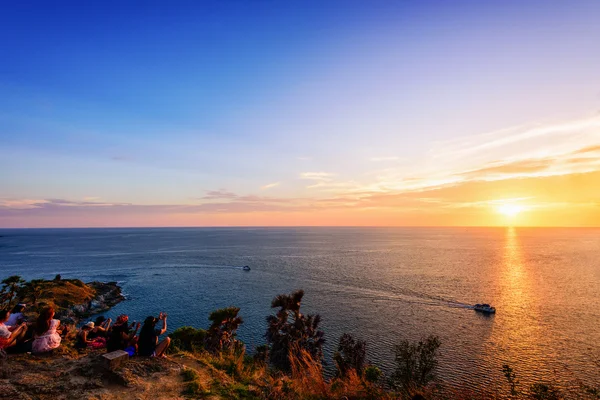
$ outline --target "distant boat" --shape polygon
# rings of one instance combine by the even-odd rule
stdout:
[[[496,312],[496,309],[490,305],[488,304],[476,304],[472,307],[475,311],[484,313],[491,314]]]
[[[245,271],[250,271],[251,269],[250,267],[246,265],[247,266],[245,266],[241,268]]]

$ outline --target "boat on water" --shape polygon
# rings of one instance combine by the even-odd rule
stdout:
[[[247,266],[243,266],[242,269],[245,271],[250,271],[251,269],[250,267],[246,265]]]
[[[476,304],[472,307],[475,311],[489,314],[492,314],[496,312],[496,309],[490,305],[488,304]]]

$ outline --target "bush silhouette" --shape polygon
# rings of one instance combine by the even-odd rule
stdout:
[[[323,355],[322,348],[324,341],[324,333],[319,328],[321,317],[317,315],[303,315],[300,311],[301,303],[304,293],[301,289],[288,295],[280,294],[272,300],[271,308],[280,308],[276,315],[271,315],[267,317],[268,326],[266,334],[266,338],[269,345],[269,358],[272,365],[280,370],[287,371],[291,370],[290,358],[299,356],[300,352],[305,351],[313,358],[320,361]]]

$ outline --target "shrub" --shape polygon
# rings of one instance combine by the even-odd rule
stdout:
[[[376,366],[367,366],[364,370],[364,378],[367,382],[375,384],[378,383],[381,378],[383,374],[381,370]]]
[[[212,323],[207,332],[205,340],[205,349],[213,353],[217,353],[224,351],[234,350],[241,347],[241,343],[236,339],[237,328],[243,323],[243,319],[238,314],[241,308],[235,307],[229,307],[214,311],[210,314],[209,319]]]
[[[530,397],[536,400],[558,400],[562,398],[560,391],[550,384],[540,383],[535,383],[530,386]]]
[[[337,377],[345,377],[350,369],[353,369],[359,377],[362,376],[363,369],[365,364],[366,356],[366,342],[359,340],[355,340],[350,334],[344,333],[340,338],[337,351],[334,355],[334,360],[336,364],[337,372]]]
[[[175,351],[185,351],[194,352],[202,350],[204,347],[204,343],[206,335],[206,331],[202,329],[196,329],[189,326],[185,326],[177,329],[168,336],[171,338],[171,349]]]
[[[16,298],[17,293],[21,290],[25,282],[19,275],[15,275],[7,278],[1,281],[2,285],[2,289],[0,291],[0,308],[12,308],[13,302]]]
[[[308,352],[313,359],[321,361],[322,357],[322,348],[324,341],[324,332],[318,329],[321,319],[320,315],[304,315],[299,312],[304,293],[301,289],[289,295],[280,294],[272,300],[271,308],[280,308],[276,315],[271,315],[267,317],[268,328],[267,326],[266,338],[269,345],[269,358],[273,366],[281,370],[290,372],[291,368],[290,357],[298,356],[303,350]]]
[[[34,306],[42,294],[44,287],[44,279],[34,279],[24,285],[20,293],[22,298],[29,298]]]
[[[181,374],[184,382],[188,382],[197,380],[198,379],[198,375],[196,371],[192,369],[188,368],[186,368],[182,370]]]
[[[253,360],[258,363],[262,364],[266,364],[268,360],[269,356],[269,347],[266,345],[259,345],[261,346],[257,346],[255,352],[253,356]]]
[[[197,381],[191,381],[186,384],[182,394],[186,396],[196,396],[202,393],[203,393],[203,389],[199,382]]]
[[[405,340],[395,347],[395,358],[396,368],[391,378],[391,385],[395,388],[400,388],[406,391],[409,391],[426,386],[432,381],[436,379],[435,371],[438,363],[437,357],[439,348],[441,344],[438,337],[431,336],[424,340],[422,340],[417,343],[411,343]]]

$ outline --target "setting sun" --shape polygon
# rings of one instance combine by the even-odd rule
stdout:
[[[524,208],[523,206],[515,204],[502,204],[497,207],[497,211],[502,214],[509,217],[514,217],[520,213]]]

